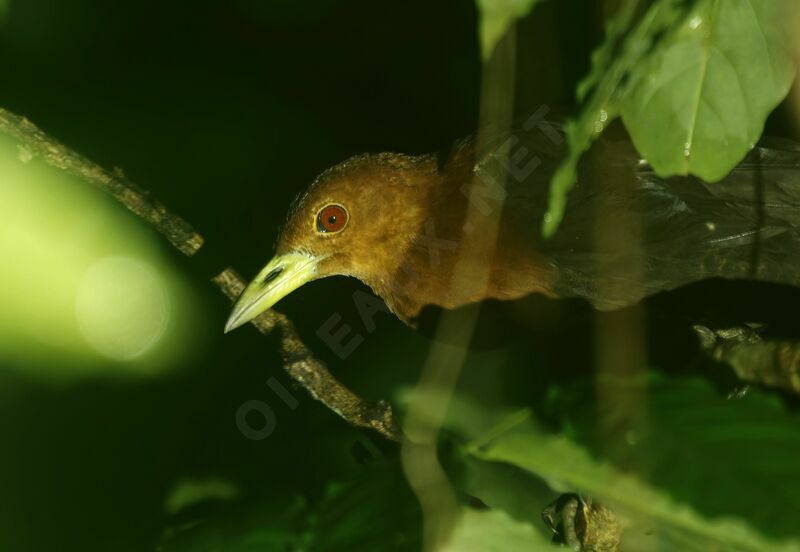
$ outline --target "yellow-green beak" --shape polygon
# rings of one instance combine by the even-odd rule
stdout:
[[[225,328],[225,334],[245,324],[270,308],[281,299],[304,284],[317,278],[317,258],[305,253],[290,253],[274,257],[249,285],[244,290],[236,302]]]

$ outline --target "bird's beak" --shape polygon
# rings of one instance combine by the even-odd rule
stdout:
[[[281,299],[304,284],[317,278],[317,266],[319,259],[311,255],[303,253],[289,253],[274,257],[258,275],[244,290],[236,302],[225,328],[225,334],[245,324],[270,308]]]

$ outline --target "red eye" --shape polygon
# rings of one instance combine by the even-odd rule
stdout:
[[[317,231],[324,233],[337,233],[344,229],[348,221],[348,214],[343,206],[332,204],[323,208],[319,213],[317,217]]]

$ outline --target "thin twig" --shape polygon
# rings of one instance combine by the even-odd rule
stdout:
[[[355,426],[374,429],[386,438],[396,441],[400,440],[401,434],[390,405],[382,400],[375,403],[364,401],[348,389],[332,375],[323,362],[315,358],[312,352],[299,337],[294,325],[287,316],[273,309],[265,312],[251,322],[262,334],[269,334],[277,327],[282,337],[280,347],[285,369],[290,376],[307,390],[315,399],[319,400],[330,409]],[[235,300],[244,288],[245,283],[235,270],[229,268],[212,279],[230,300]]]
[[[0,130],[19,141],[26,157],[41,157],[47,164],[79,177],[108,193],[130,210],[148,223],[167,238],[171,244],[187,256],[193,256],[202,246],[204,240],[188,223],[178,216],[171,213],[160,203],[125,177],[119,170],[112,173],[74,152],[46,134],[27,119],[0,108]]]
[[[0,108],[0,131],[17,140],[24,156],[31,159],[38,156],[47,164],[74,175],[106,192],[165,236],[171,244],[187,256],[193,256],[203,245],[203,237],[187,222],[173,213],[128,179],[119,170],[110,172],[73,151],[47,135],[27,119]],[[270,309],[252,322],[265,335],[277,329],[281,332],[280,348],[286,372],[315,398],[354,426],[374,429],[388,439],[399,441],[401,434],[389,404],[384,401],[368,402],[355,395],[333,376],[327,368],[302,341],[293,323],[283,314]],[[245,286],[244,280],[231,268],[212,279],[230,299],[234,300]]]

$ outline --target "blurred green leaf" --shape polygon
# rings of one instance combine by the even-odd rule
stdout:
[[[531,525],[544,536],[550,536],[550,529],[546,527],[542,521],[542,512],[545,507],[558,499],[559,493],[550,488],[543,480],[533,477],[516,466],[500,462],[489,462],[480,460],[466,454],[459,458],[460,464],[457,468],[458,477],[453,477],[459,488],[468,495],[479,498],[481,502],[493,509],[502,510],[514,519]]]
[[[298,497],[272,496],[258,500],[242,502],[212,516],[188,522],[182,521],[167,533],[159,549],[166,552],[251,552],[267,550],[328,551],[371,551],[381,549],[417,551],[421,545],[421,515],[416,498],[408,487],[399,466],[392,462],[368,467],[357,480],[347,483],[329,485],[326,495],[313,503]]]
[[[177,514],[184,509],[205,501],[233,501],[240,495],[240,491],[235,484],[220,478],[209,478],[207,479],[186,479],[179,482],[172,491],[165,501],[165,512],[171,515]]]
[[[312,537],[306,532],[302,521],[308,514],[307,506],[302,500],[294,499],[282,504],[278,502],[254,505],[233,514],[221,515],[211,519],[185,523],[167,530],[157,550],[163,552],[260,552],[266,550],[307,550]]]
[[[479,31],[483,60],[489,60],[497,44],[515,21],[524,17],[542,0],[476,0],[480,16]]]
[[[194,338],[203,326],[203,303],[196,298],[163,250],[164,246],[150,228],[120,204],[85,182],[45,163],[15,139],[0,134],[0,258],[15,260],[4,264],[0,276],[0,300],[5,312],[0,321],[0,363],[23,367],[29,373],[53,381],[70,381],[99,374],[105,377],[136,377],[160,375],[203,350]]]
[[[589,74],[578,84],[577,97],[580,102],[586,100],[589,94],[603,84],[604,80],[608,77],[607,71],[614,63],[617,52],[634,22],[634,17],[640,4],[640,0],[624,0],[617,12],[607,20],[605,28],[605,40],[591,55],[591,68]]]
[[[457,524],[450,541],[442,550],[448,552],[531,552],[560,550],[527,524],[516,521],[501,511],[477,511],[469,509],[465,509]]]
[[[565,128],[569,152],[552,178],[548,209],[543,222],[543,233],[547,238],[555,233],[563,217],[569,192],[576,182],[579,160],[611,122],[619,116],[620,102],[624,83],[649,51],[654,48],[657,38],[684,13],[675,0],[662,0],[653,5],[640,21],[633,24],[640,0],[625,0],[616,16],[609,19],[604,42],[592,56],[592,69],[578,87],[578,95],[583,104],[577,117],[567,123]]]
[[[767,116],[787,95],[795,75],[791,43],[787,35],[788,3],[778,0],[703,0],[695,3],[676,28],[658,42],[656,50],[638,65],[632,76],[631,88],[622,103],[622,116],[638,150],[661,176],[694,174],[708,181],[718,181],[740,162],[760,137]]]

